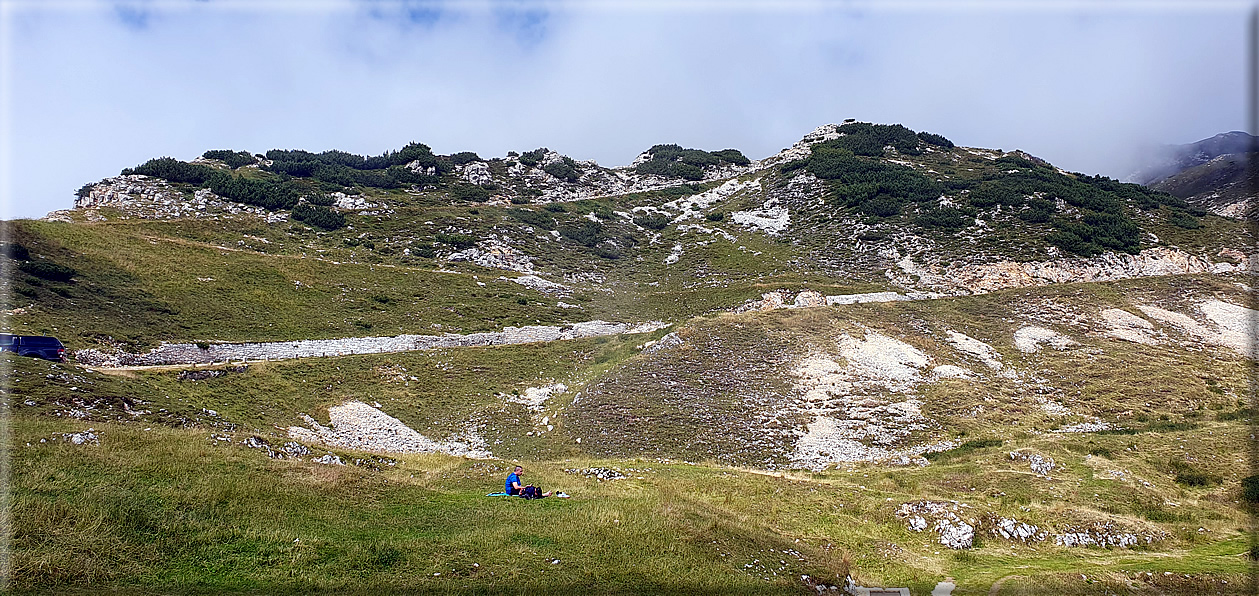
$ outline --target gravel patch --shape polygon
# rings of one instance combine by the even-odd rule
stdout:
[[[474,437],[471,442],[451,441],[437,441],[426,437],[378,409],[362,402],[353,401],[329,408],[329,424],[326,428],[306,414],[301,416],[309,427],[291,426],[288,430],[289,436],[294,439],[350,449],[374,452],[397,453],[429,453],[440,452],[458,456],[478,458],[487,458],[492,456]]]
[[[1017,330],[1014,335],[1015,348],[1024,353],[1034,353],[1040,350],[1042,344],[1047,345],[1057,350],[1064,350],[1073,345],[1078,345],[1076,342],[1055,331],[1040,326],[1026,326]]]

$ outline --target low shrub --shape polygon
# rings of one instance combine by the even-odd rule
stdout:
[[[1259,474],[1248,476],[1242,479],[1241,484],[1242,488],[1242,492],[1241,496],[1243,501],[1253,504],[1259,504]]]
[[[338,229],[345,226],[345,218],[343,214],[334,211],[324,206],[300,204],[292,208],[292,215],[293,219],[327,230]]]
[[[36,277],[53,281],[70,281],[78,272],[74,269],[70,267],[46,261],[24,261],[18,264],[19,270]]]
[[[559,225],[559,231],[562,237],[572,242],[589,247],[593,247],[605,238],[603,225],[599,223],[584,219],[566,223]]]
[[[656,230],[664,229],[669,223],[670,219],[667,215],[658,213],[647,213],[649,214],[638,215],[632,219],[635,224],[645,228]]]
[[[22,261],[30,260],[29,250],[21,244],[14,242],[8,242],[0,246],[0,253],[11,259]]]
[[[459,152],[449,156],[450,161],[455,165],[464,165],[476,161],[484,161],[474,152]]]
[[[581,175],[581,173],[575,161],[565,156],[560,160],[546,165],[543,169],[548,174],[571,183],[577,182]]]
[[[475,246],[476,242],[476,238],[470,235],[464,234],[454,234],[440,233],[435,236],[437,241],[448,245],[460,250]]]
[[[512,218],[528,225],[547,230],[553,230],[557,226],[554,218],[546,213],[529,209],[509,209],[506,214]]]
[[[1171,469],[1175,476],[1175,482],[1186,486],[1197,487],[1204,487],[1218,484],[1222,482],[1222,477],[1204,471],[1183,460],[1175,459],[1170,459],[1167,466]]]
[[[929,144],[950,149],[955,146],[953,142],[941,135],[936,134],[923,131],[916,134],[918,138]]]
[[[454,200],[464,202],[483,202],[488,200],[490,196],[490,192],[480,186],[468,184],[458,184],[451,187],[449,195]]]
[[[229,167],[233,169],[257,163],[257,158],[246,151],[218,150],[211,150],[203,153],[202,157],[206,159],[212,159],[222,161]]]

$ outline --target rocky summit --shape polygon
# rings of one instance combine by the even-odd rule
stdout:
[[[649,585],[698,591],[870,591],[861,585],[904,585],[921,594],[947,578],[962,590],[1240,592],[1259,480],[1246,471],[1257,254],[1243,208],[1213,208],[1195,197],[1061,169],[1030,153],[958,146],[943,136],[896,125],[846,121],[819,127],[774,156],[658,143],[624,166],[608,167],[540,147],[488,159],[468,151],[442,156],[418,141],[371,157],[335,151],[214,149],[191,161],[159,157],[78,189],[74,209],[4,224],[5,332],[59,337],[69,358],[53,362],[7,354],[15,533],[11,586],[36,591],[74,585],[120,589],[222,584],[205,575],[175,577],[172,560],[216,561],[273,589],[342,589],[351,575],[387,588],[502,591],[528,567],[549,591],[584,589],[605,572],[629,573]],[[573,496],[520,514],[520,500],[489,497],[518,462],[529,482]],[[100,551],[128,563],[120,567],[94,559]]]

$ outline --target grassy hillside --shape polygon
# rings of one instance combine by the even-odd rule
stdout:
[[[434,155],[421,144],[367,158],[334,151],[209,152],[195,163],[155,160],[80,191],[84,207],[46,221],[3,222],[4,330],[59,336],[70,349],[145,351],[163,342],[214,343],[475,332],[596,320],[671,323],[655,332],[525,344],[241,363],[102,369],[2,355],[12,521],[11,591],[308,592],[816,593],[833,585],[909,586],[916,595],[951,577],[962,594],[1244,593],[1250,570],[1252,359],[1247,359],[1250,276],[1208,273],[1018,288],[925,300],[772,309],[740,308],[770,291],[784,297],[932,290],[909,270],[931,266],[961,278],[981,265],[1065,261],[1087,276],[1146,248],[1175,248],[1195,263],[1231,262],[1254,239],[1242,220],[1204,214],[1169,194],[1057,169],[1025,153],[958,147],[942,137],[898,127],[856,123],[821,128],[779,155],[754,163],[740,153],[655,145],[634,167],[612,170],[542,149],[487,160],[473,154]],[[486,459],[380,451],[398,427],[427,440],[464,444],[490,454]],[[540,502],[490,498],[516,461],[527,467],[527,480],[574,495]],[[314,425],[370,438],[376,452],[311,439]],[[399,426],[355,426],[338,417],[347,403]]]

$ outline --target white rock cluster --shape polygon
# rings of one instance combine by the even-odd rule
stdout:
[[[482,446],[459,441],[435,441],[420,434],[397,419],[370,405],[355,400],[329,408],[329,424],[325,427],[306,414],[301,416],[308,427],[293,426],[288,429],[289,436],[299,441],[316,442],[336,447],[374,452],[401,453],[429,453],[440,452],[460,456],[480,458],[492,457]],[[338,456],[335,460],[320,462],[344,465]]]
[[[889,269],[886,273],[890,281],[901,287],[920,289],[924,288],[956,295],[979,294],[1007,288],[1029,287],[1060,283],[1111,281],[1143,277],[1203,273],[1259,273],[1259,253],[1247,256],[1238,263],[1214,262],[1205,257],[1192,255],[1180,250],[1158,247],[1143,250],[1138,254],[1107,253],[1089,258],[1060,259],[1025,263],[1010,261],[947,268],[919,265],[908,257],[900,258],[895,269]]]
[[[1044,541],[1048,537],[1048,532],[1041,530],[1038,526],[1020,522],[1016,519],[995,516],[991,521],[990,533],[1008,540],[1016,540],[1024,543]]]
[[[1040,476],[1048,477],[1049,473],[1055,468],[1055,463],[1053,459],[1033,453],[1022,451],[1013,451],[1008,453],[1011,461],[1024,461],[1028,463],[1031,471]]]
[[[379,206],[369,202],[360,195],[348,195],[339,191],[331,194],[334,200],[333,206],[338,209],[353,210],[371,209]]]
[[[229,201],[215,194],[208,189],[199,189],[190,197],[163,179],[134,174],[107,178],[91,186],[86,196],[75,198],[75,209],[88,212],[89,219],[94,219],[100,208],[116,208],[126,213],[128,217],[143,219],[214,218],[224,215],[248,214],[266,217],[274,214],[263,208]],[[48,215],[48,219],[62,219],[61,211]]]
[[[512,282],[533,290],[537,291],[542,294],[552,296],[568,296],[572,294],[572,289],[568,286],[547,280],[535,274],[527,274],[513,278],[501,277],[498,279]]]
[[[628,476],[620,471],[612,468],[595,467],[591,468],[569,469],[563,470],[567,473],[596,479],[600,481],[607,481],[628,478]]]
[[[1042,345],[1048,345],[1057,350],[1064,350],[1078,343],[1053,330],[1037,326],[1025,326],[1016,331],[1013,339],[1016,349],[1024,353],[1033,353],[1039,351]]]
[[[1155,532],[1140,534],[1116,528],[1112,521],[1094,523],[1082,528],[1071,528],[1054,537],[1054,543],[1061,546],[1076,547],[1095,546],[1128,548],[1143,544],[1150,544],[1157,540],[1163,539],[1166,535],[1161,532]]]
[[[445,258],[449,262],[470,262],[484,267],[514,271],[528,274],[533,272],[532,258],[520,252],[507,244],[494,235],[480,241],[475,246],[453,253]]]
[[[952,501],[916,501],[902,504],[895,513],[897,517],[906,520],[907,526],[911,531],[923,531],[929,528],[939,534],[939,543],[951,549],[968,549],[972,547],[975,532],[974,519],[965,520],[959,515],[967,505]]]
[[[442,348],[522,344],[608,335],[646,333],[668,326],[660,321],[637,324],[604,322],[596,320],[563,326],[506,327],[503,331],[475,333],[466,335],[450,334],[436,336],[412,335],[275,342],[214,344],[203,349],[194,344],[163,344],[147,353],[137,354],[124,352],[108,353],[93,349],[78,350],[74,359],[81,364],[101,367],[146,366],[181,364],[207,364],[217,362],[257,360],[270,360],[372,353],[385,353]]]
[[[560,383],[556,383],[537,388],[531,387],[527,388],[522,394],[516,395],[511,395],[506,398],[508,402],[521,404],[533,411],[538,412],[542,411],[546,401],[567,391],[567,385]]]

